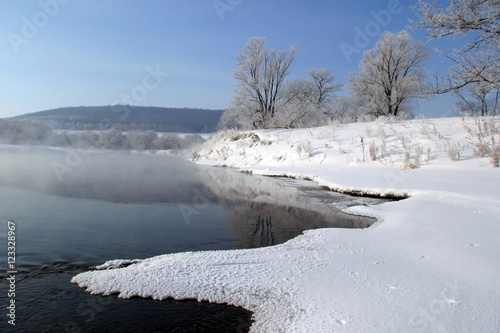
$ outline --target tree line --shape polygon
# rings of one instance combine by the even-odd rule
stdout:
[[[451,54],[438,51],[441,55],[454,63],[447,74],[433,73],[434,83],[423,72],[424,61],[431,59],[431,52],[423,43],[413,40],[407,30],[398,33],[384,32],[373,49],[366,51],[361,61],[359,73],[351,73],[348,78],[350,95],[337,96],[343,86],[335,82],[335,76],[328,67],[307,70],[308,79],[286,80],[298,51],[293,47],[288,50],[267,49],[265,37],[251,37],[236,56],[236,67],[233,74],[238,86],[228,107],[222,115],[219,128],[257,129],[261,128],[318,126],[329,120],[348,122],[385,116],[398,117],[411,117],[419,99],[452,92],[458,98],[457,107],[458,112],[480,115],[497,114],[500,94],[500,0],[473,0],[451,1],[447,8],[441,8],[437,2],[420,0],[414,9],[420,19],[412,22],[411,29],[425,29],[429,39],[471,35],[473,39]]]
[[[167,133],[159,134],[152,130],[138,130],[123,132],[114,129],[110,129],[102,131],[84,131],[68,132],[64,131],[58,132],[52,131],[49,126],[41,122],[35,122],[24,120],[8,119],[0,120],[0,144],[25,145],[36,145],[60,147],[71,147],[77,149],[96,149],[119,150],[175,150],[186,149],[205,141],[199,134],[188,134],[181,136],[176,133]]]

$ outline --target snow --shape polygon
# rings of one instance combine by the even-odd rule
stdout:
[[[252,131],[244,135],[232,133],[220,134],[208,141],[196,154],[196,163],[229,166],[258,174],[306,178],[336,190],[348,192],[410,197],[404,200],[375,205],[348,207],[346,212],[376,217],[379,221],[368,229],[321,229],[311,230],[281,245],[257,249],[169,254],[134,262],[129,267],[83,272],[71,280],[91,293],[107,295],[117,293],[124,298],[136,296],[158,299],[194,299],[240,306],[254,312],[252,332],[493,332],[500,328],[500,290],[498,280],[500,269],[500,169],[492,167],[489,158],[474,157],[463,123],[475,124],[473,119],[448,118],[399,122],[384,121],[331,126],[309,129]],[[460,160],[451,161],[446,151],[451,144],[459,146]],[[420,167],[409,169],[407,152],[412,163],[420,150]],[[368,148],[371,142],[378,150],[376,161],[370,160]],[[111,262],[102,267],[111,268],[118,262]],[[365,155],[360,141],[362,136],[365,147]]]
[[[105,263],[101,265],[96,266],[95,268],[99,270],[107,269],[111,269],[118,268],[123,266],[128,265],[142,261],[139,259],[127,260],[117,259],[115,260],[110,260]]]

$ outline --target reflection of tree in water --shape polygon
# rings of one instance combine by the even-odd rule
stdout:
[[[259,216],[256,224],[255,229],[250,238],[248,243],[255,244],[260,244],[260,246],[270,246],[275,244],[275,242],[272,227],[272,217]],[[256,247],[258,246],[253,246]]]
[[[231,230],[239,241],[238,248],[253,248],[273,245],[283,243],[301,234],[304,230],[322,228],[330,228],[334,227],[347,228],[361,228],[368,227],[373,221],[369,219],[353,216],[333,211],[330,213],[321,213],[301,208],[286,206],[282,206],[265,203],[240,200],[221,199],[220,202],[228,218]]]

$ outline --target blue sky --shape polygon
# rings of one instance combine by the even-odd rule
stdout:
[[[251,36],[265,36],[269,48],[287,49],[293,44],[299,51],[289,78],[304,77],[308,68],[330,67],[339,83],[347,84],[347,73],[357,70],[363,51],[373,48],[378,38],[377,32],[390,31],[395,33],[407,27],[409,18],[416,18],[411,7],[416,0],[341,0],[317,1],[263,0],[40,0],[1,0],[0,8],[0,118],[65,106],[94,105],[106,105],[129,101],[133,104],[173,107],[226,108],[237,84],[232,76],[236,54]],[[446,96],[420,103],[419,113],[429,116],[441,116],[453,108],[455,98]],[[426,43],[432,48],[439,46],[447,50],[461,45],[452,39],[428,43],[423,31],[410,31],[412,37]],[[442,70],[447,67],[435,53],[433,59],[427,63],[428,70],[437,64]],[[359,50],[346,56],[341,47],[351,46]],[[356,39],[357,31],[368,31],[372,35]]]

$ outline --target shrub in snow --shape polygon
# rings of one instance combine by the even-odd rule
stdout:
[[[217,154],[221,159],[225,161],[229,156],[230,150],[228,146],[226,145],[224,145],[224,146],[220,148],[216,148],[214,149]]]
[[[421,146],[417,146],[415,150],[415,154],[414,155],[411,159],[410,150],[407,151],[404,156],[402,167],[404,169],[415,169],[421,166],[422,147]]]
[[[375,142],[372,142],[369,147],[369,152],[370,160],[375,161],[377,158],[377,150],[378,150],[375,144]]]
[[[494,149],[492,155],[492,163],[493,167],[499,167],[500,161],[500,146],[496,145]]]
[[[428,146],[426,154],[426,158],[425,162],[428,163],[430,162],[431,158],[431,150]]]
[[[490,118],[474,118],[475,129],[467,125],[464,118],[464,125],[468,134],[467,137],[475,155],[481,157],[491,157],[491,162],[493,167],[499,167],[500,159],[500,125],[497,118],[492,117]]]
[[[384,130],[380,125],[377,131],[377,137],[380,142],[380,148],[382,156],[386,151],[386,138],[387,138],[386,134]]]
[[[410,150],[409,143],[409,139],[406,137],[402,135],[398,135],[398,139],[400,142],[404,150]]]
[[[217,132],[212,136],[211,137],[207,142],[214,142],[230,140],[233,141],[232,138],[242,134],[242,132],[236,129],[226,129]]]
[[[298,145],[296,149],[299,156],[301,160],[312,157],[313,153],[313,148],[310,141],[309,140],[305,142],[302,142]]]
[[[365,151],[364,140],[362,136],[360,138],[362,153],[362,160],[364,163],[365,159]]]
[[[449,143],[448,144],[446,151],[450,160],[453,161],[458,161],[460,158],[460,152],[462,148],[458,143],[453,145]]]

